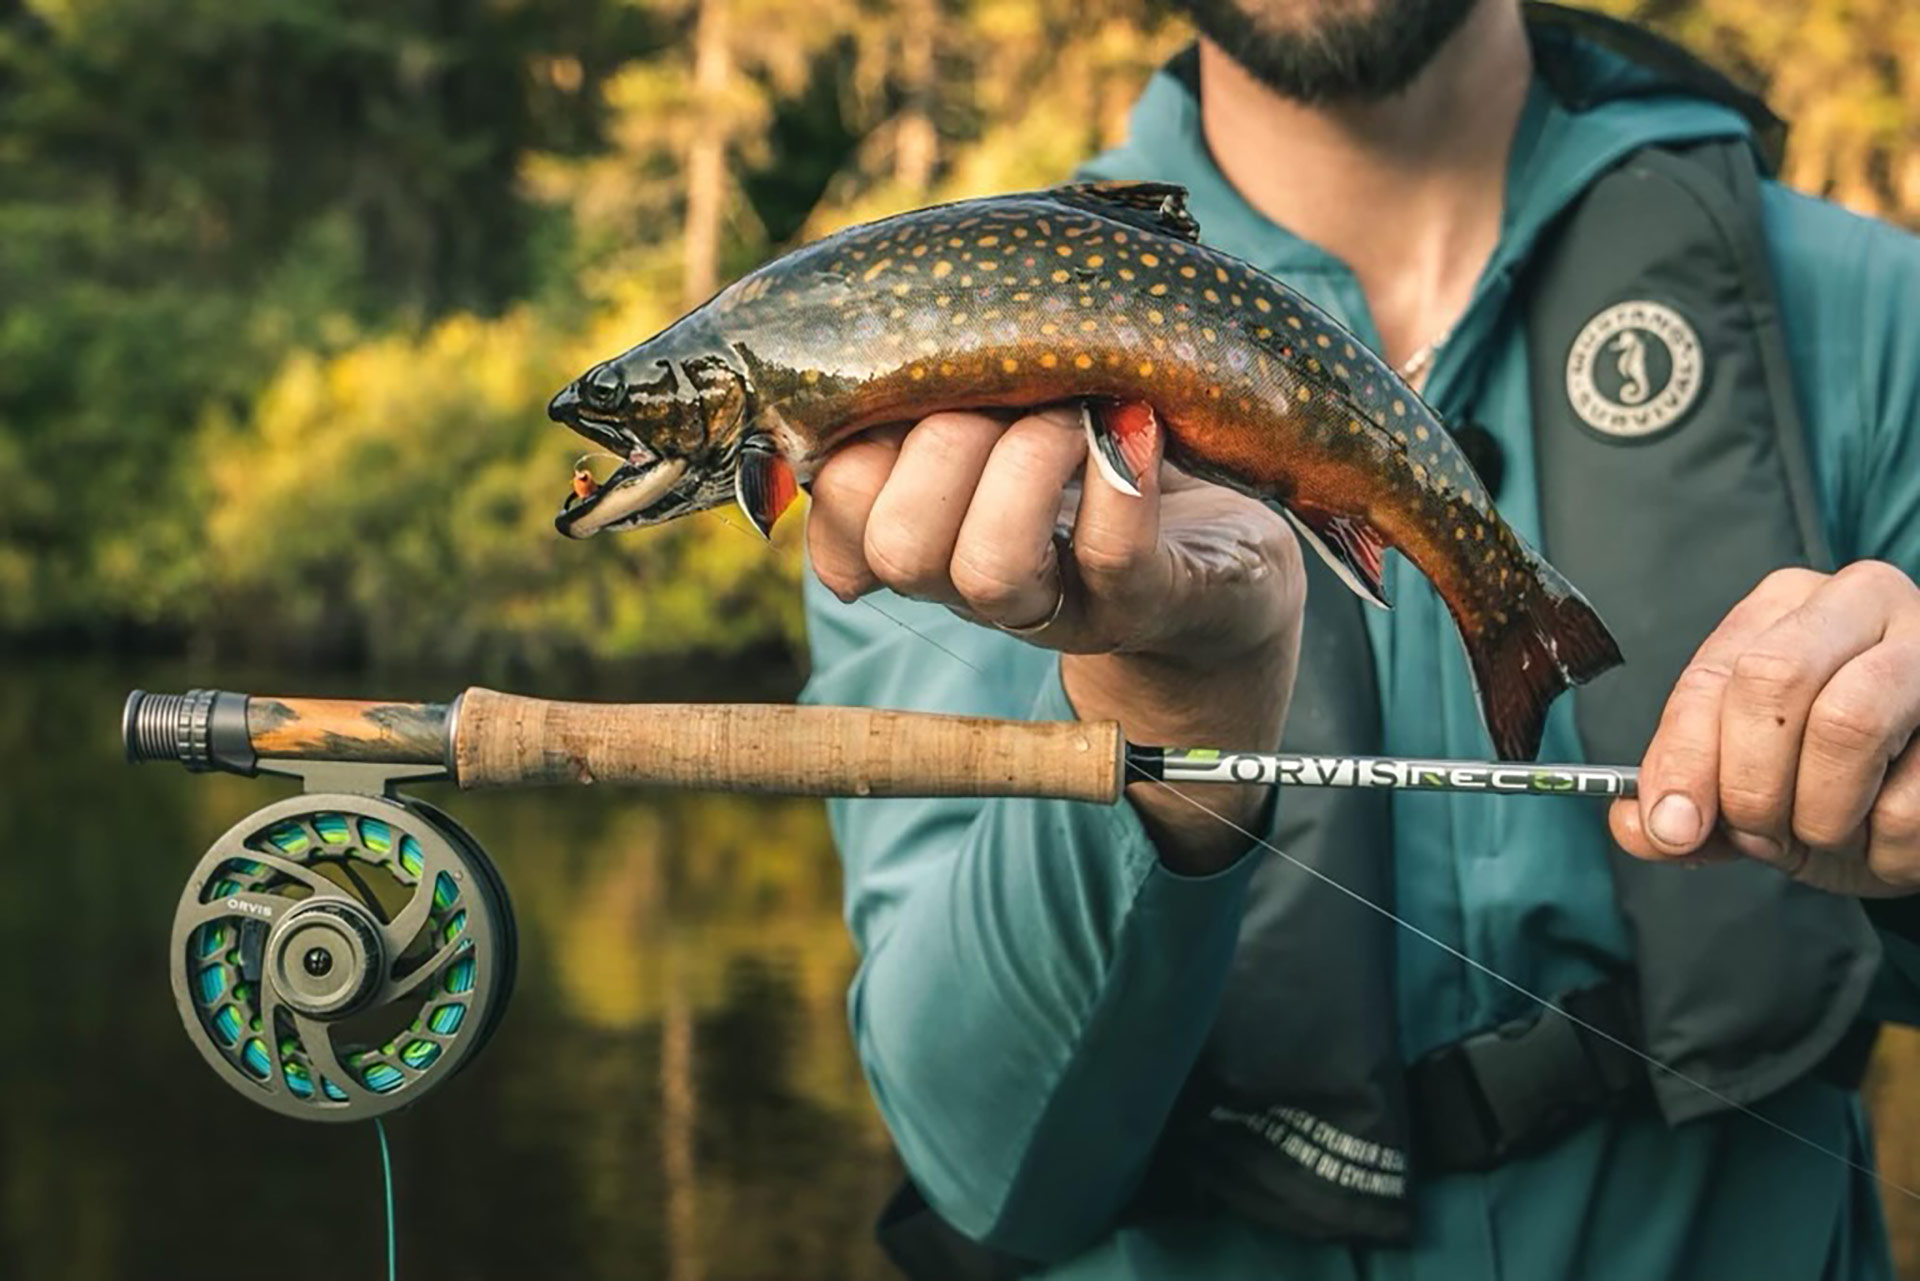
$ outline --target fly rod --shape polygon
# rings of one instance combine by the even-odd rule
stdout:
[[[1128,782],[1301,786],[1612,798],[1635,796],[1638,769],[1603,765],[1512,763],[1143,746],[1126,743],[1116,722],[1029,722],[862,708],[751,704],[615,704],[548,701],[475,687],[444,704],[268,697],[199,689],[183,695],[130,694],[122,722],[130,761],[174,760],[193,770],[294,772],[297,763],[405,766],[413,777],[447,777],[466,789],[603,782],[796,795],[880,797],[1009,796],[1116,802]]]

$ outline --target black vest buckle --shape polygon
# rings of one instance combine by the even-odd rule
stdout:
[[[1431,1052],[1410,1066],[1408,1078],[1414,1135],[1413,1162],[1418,1173],[1433,1174],[1488,1170],[1514,1158],[1543,1150],[1601,1113],[1649,1097],[1646,1074],[1636,1050],[1641,1033],[1630,983],[1613,982],[1565,995],[1556,1008],[1511,1021]]]

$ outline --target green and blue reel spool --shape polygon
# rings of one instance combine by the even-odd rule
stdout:
[[[462,1068],[482,1047],[503,1015],[514,978],[517,946],[510,904],[498,874],[480,846],[444,813],[415,799],[347,792],[313,792],[252,813],[214,843],[187,882],[173,923],[171,972],[176,1002],[187,1031],[204,1058],[232,1088],[266,1108],[298,1119],[337,1122],[369,1119],[417,1101]]]

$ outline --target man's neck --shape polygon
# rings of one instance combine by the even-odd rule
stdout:
[[[1386,102],[1305,104],[1274,93],[1207,40],[1201,42],[1201,110],[1204,133],[1218,168],[1249,203],[1274,222],[1335,255],[1356,272],[1389,360],[1398,367],[1445,334],[1459,318],[1498,239],[1509,154],[1527,93],[1533,65],[1517,2],[1484,0],[1409,87]]]

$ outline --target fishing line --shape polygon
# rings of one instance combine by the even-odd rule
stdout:
[[[387,1281],[397,1281],[396,1252],[396,1220],[392,1168],[388,1139],[381,1119],[375,1116],[373,1123],[379,1142],[383,1175],[386,1225]]]
[[[1920,1192],[1776,1121],[1572,1013],[1524,985],[1504,975],[1327,874],[1302,861],[1176,787],[1149,775],[1128,763],[1137,775],[1218,821],[1255,844],[1485,976],[1594,1035],[1622,1049],[1639,1060],[1771,1130],[1872,1179],[1878,1185],[1920,1202]]]

